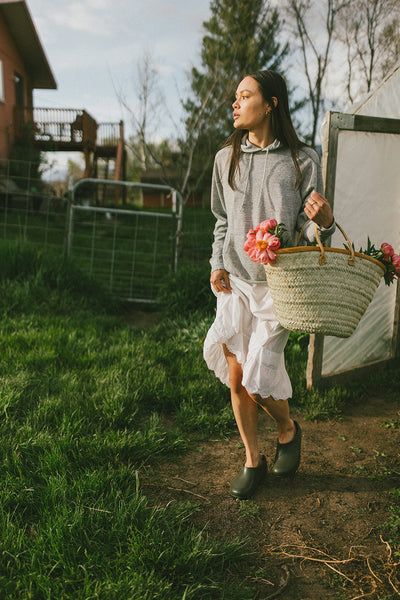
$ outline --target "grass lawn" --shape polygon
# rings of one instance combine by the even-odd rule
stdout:
[[[15,599],[38,598],[61,599],[118,598],[251,598],[227,573],[248,552],[242,542],[224,544],[191,527],[190,516],[195,508],[187,504],[160,509],[150,505],[140,492],[140,473],[161,455],[183,452],[188,440],[183,426],[165,424],[174,415],[177,424],[191,418],[201,385],[203,398],[221,397],[218,415],[200,415],[191,428],[204,427],[204,431],[230,429],[232,419],[224,396],[216,392],[217,383],[210,376],[208,385],[200,357],[201,337],[207,325],[204,317],[194,333],[168,320],[154,331],[145,332],[126,326],[120,310],[108,293],[70,264],[60,265],[59,261],[24,244],[2,245],[0,345],[1,358],[0,439],[1,464],[0,541],[0,586],[3,598]]]
[[[213,599],[250,600],[254,594],[240,582],[240,566],[251,551],[244,540],[225,541],[215,539],[205,530],[197,530],[190,520],[197,505],[177,502],[164,508],[151,505],[141,491],[140,478],[162,456],[178,457],[194,439],[229,435],[235,428],[229,401],[229,391],[208,371],[202,359],[202,342],[214,315],[206,276],[202,265],[179,273],[163,288],[165,312],[159,326],[146,330],[128,326],[124,318],[124,308],[97,281],[86,276],[71,262],[63,262],[26,244],[2,243],[0,278],[0,389],[0,591],[4,600],[48,599],[77,600]],[[292,335],[287,354],[288,366],[293,382],[298,405],[310,418],[339,414],[344,402],[355,392],[338,388],[321,394],[305,391],[303,378],[307,339]],[[199,282],[193,293],[192,280]],[[189,284],[176,286],[189,278]]]

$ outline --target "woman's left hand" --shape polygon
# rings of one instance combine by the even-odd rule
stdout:
[[[328,202],[324,196],[314,190],[311,194],[306,203],[304,210],[307,216],[318,225],[322,227],[327,228],[331,226],[334,219],[333,215],[332,210]]]

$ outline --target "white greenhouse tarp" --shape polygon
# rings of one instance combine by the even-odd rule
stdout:
[[[334,215],[358,251],[361,246],[366,249],[368,235],[377,248],[383,242],[391,243],[396,253],[400,253],[400,135],[396,133],[378,133],[367,131],[339,130],[337,140],[336,170],[334,192]],[[391,357],[393,351],[393,329],[396,301],[396,285],[386,286],[383,280],[372,302],[354,334],[348,339],[325,337],[323,343],[322,377]],[[382,118],[400,119],[400,64],[378,89],[351,113]],[[332,238],[331,246],[342,248],[344,240],[340,232],[336,231]],[[325,154],[328,142],[326,129],[323,144]]]
[[[377,248],[383,241],[392,244],[396,252],[400,252],[400,171],[398,167],[400,154],[400,135],[396,135],[351,131],[340,131],[338,141],[334,209],[335,216],[358,251],[360,247],[366,248],[368,235]],[[379,360],[390,356],[392,349],[393,323],[396,295],[396,285],[386,286],[383,281],[354,334],[348,339],[326,337],[324,340],[322,376]],[[343,235],[337,230],[332,237],[332,247],[343,247]]]
[[[380,85],[361,102],[349,111],[353,114],[359,114],[367,116],[376,116],[396,119],[400,119],[400,62],[388,76],[384,79]]]

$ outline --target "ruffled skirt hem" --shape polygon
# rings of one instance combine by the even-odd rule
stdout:
[[[232,294],[221,292],[217,294],[217,312],[215,320],[208,332],[204,344],[204,358],[208,366],[223,383],[230,387],[228,366],[223,349],[223,343],[242,366],[243,372],[242,384],[249,393],[258,395],[262,398],[271,397],[276,400],[286,400],[292,396],[292,387],[286,369],[284,359],[284,348],[290,333],[280,325],[273,311],[273,304],[268,287],[264,284],[250,284],[231,275]]]

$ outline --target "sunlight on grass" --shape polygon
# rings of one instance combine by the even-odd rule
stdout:
[[[207,325],[204,321],[195,335],[172,321],[146,333],[126,326],[116,310],[117,305],[101,287],[68,264],[59,263],[25,246],[18,259],[18,247],[14,247],[14,268],[1,273],[3,315],[0,324],[0,384],[0,449],[1,461],[0,542],[0,588],[4,599],[48,598],[81,599],[94,598],[171,599],[252,598],[249,590],[229,578],[228,568],[248,555],[243,542],[218,542],[191,525],[192,506],[150,507],[139,486],[139,470],[161,457],[183,452],[187,444],[188,432],[202,426],[201,418],[180,419],[181,407],[199,398],[211,400],[216,385],[213,377],[208,392],[201,355],[201,337]],[[208,415],[204,431],[218,429]],[[19,266],[30,257],[30,266],[21,276]],[[170,420],[176,414],[176,425]]]
[[[1,386],[0,403],[0,581],[1,597],[6,600],[45,599],[83,600],[88,598],[146,600],[220,599],[249,600],[254,596],[244,583],[239,571],[249,552],[243,541],[220,542],[192,526],[193,505],[150,506],[140,489],[140,473],[161,460],[170,460],[186,450],[194,439],[228,435],[236,430],[228,390],[209,372],[202,357],[203,341],[214,315],[214,301],[208,285],[208,266],[196,266],[192,271],[199,281],[195,297],[187,289],[193,279],[187,269],[172,282],[175,292],[165,304],[158,326],[145,330],[128,326],[123,320],[121,306],[102,286],[74,266],[24,245],[3,246],[3,256],[13,257],[0,266],[0,382]],[[285,354],[294,389],[294,406],[308,419],[337,416],[354,392],[338,388],[321,393],[306,391],[304,377],[307,337],[292,335]],[[188,281],[181,295],[175,283]],[[171,288],[167,286],[161,291],[167,299]],[[242,510],[249,516],[249,503]]]

